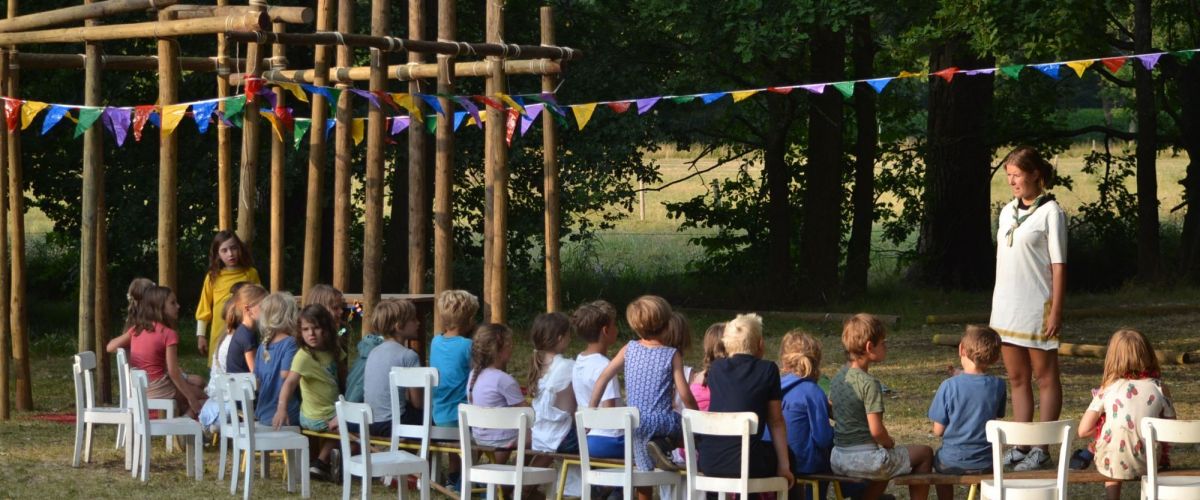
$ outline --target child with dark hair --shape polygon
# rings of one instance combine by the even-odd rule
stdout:
[[[576,454],[579,450],[574,425],[574,416],[576,404],[572,387],[572,375],[574,361],[561,355],[571,341],[571,325],[567,316],[559,312],[539,314],[533,322],[530,333],[534,348],[529,370],[528,385],[536,415],[532,428],[532,448],[537,451]]]
[[[335,432],[339,424],[334,407],[341,383],[338,375],[342,357],[335,331],[335,322],[326,309],[318,305],[308,305],[300,312],[297,344],[301,347],[293,358],[288,375],[281,389],[276,411],[271,423],[276,429],[288,423],[288,404],[298,385],[301,398],[299,421],[301,428],[319,432]],[[312,469],[320,477],[328,477],[330,469],[330,455],[338,443],[333,439],[321,439],[320,451]]]
[[[210,246],[208,258],[208,267],[195,316],[197,321],[196,331],[198,351],[208,356],[208,364],[211,366],[217,345],[217,340],[225,331],[224,318],[219,316],[225,309],[224,304],[232,296],[231,289],[235,283],[244,282],[260,285],[261,281],[257,271],[253,266],[253,259],[250,251],[233,231],[223,230],[215,235]]]
[[[110,354],[121,348],[128,348],[130,367],[146,371],[148,379],[147,399],[175,399],[179,408],[184,409],[184,414],[195,417],[201,409],[206,398],[203,390],[205,383],[199,376],[188,375],[182,371],[178,359],[178,335],[175,329],[178,321],[179,306],[175,294],[169,287],[151,286],[146,288],[130,320],[131,327],[118,337],[111,340],[105,347]]]
[[[479,326],[475,331],[471,349],[471,370],[467,384],[467,403],[488,408],[528,406],[515,378],[506,372],[507,365],[512,355],[513,344],[512,332],[508,327],[501,324],[492,323]],[[495,463],[506,463],[511,450],[525,444],[516,442],[519,433],[514,429],[498,429],[472,428],[474,441],[481,445],[497,448],[495,455]]]

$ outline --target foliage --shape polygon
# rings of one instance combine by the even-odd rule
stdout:
[[[1095,177],[1099,198],[1093,202],[1083,203],[1069,222],[1070,235],[1068,281],[1072,287],[1091,290],[1119,286],[1136,273],[1137,198],[1127,187],[1127,181],[1135,175],[1136,159],[1132,152],[1127,150],[1115,155],[1108,152],[1094,151],[1085,156],[1083,172]]]

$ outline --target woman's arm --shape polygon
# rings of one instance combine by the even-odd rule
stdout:
[[[292,394],[297,388],[300,378],[299,372],[291,371],[281,371],[281,375],[285,377],[285,381],[280,390],[276,412],[272,420],[272,424],[275,430],[288,423],[288,403]]]
[[[1052,280],[1052,294],[1049,314],[1046,319],[1045,330],[1046,336],[1052,338],[1057,337],[1062,324],[1062,316],[1065,293],[1066,277],[1066,264],[1051,264]]]
[[[1099,412],[1089,410],[1085,412],[1081,419],[1077,433],[1080,438],[1091,437],[1099,420],[1100,416]]]
[[[672,361],[673,376],[677,392],[685,408],[697,410],[698,406],[691,391],[683,372],[683,366],[682,355],[676,351]]]
[[[131,331],[127,331],[119,336],[110,340],[106,346],[106,351],[109,353],[115,353],[120,348],[128,348],[131,342]]]
[[[769,400],[767,407],[767,414],[773,447],[774,447],[778,462],[776,475],[788,479],[789,488],[793,486],[795,481],[790,464],[786,424],[782,415],[781,400]]]
[[[594,386],[592,395],[588,407],[593,408],[599,407],[600,402],[603,397],[605,389],[610,380],[615,376],[617,372],[624,369],[626,350],[627,346],[621,349],[597,379]]]

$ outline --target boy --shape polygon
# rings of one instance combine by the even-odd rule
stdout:
[[[472,341],[464,336],[472,333],[479,304],[478,298],[465,290],[445,290],[436,299],[435,309],[445,332],[433,337],[429,353],[430,366],[439,370],[439,385],[434,388],[432,399],[432,419],[434,425],[458,428],[458,405],[467,399],[467,384],[470,371]],[[444,484],[455,491],[461,483],[458,460],[449,460],[450,473],[446,477]]]
[[[774,362],[761,359],[764,351],[761,317],[756,314],[741,314],[727,324],[721,340],[727,356],[713,361],[706,374],[711,396],[709,412],[754,412],[758,417],[758,427],[750,437],[748,477],[755,478],[779,476],[787,479],[790,487],[795,483],[787,443],[787,431],[781,408],[782,393],[778,366]],[[704,436],[697,444],[699,471],[708,476],[737,477],[741,472],[741,438],[728,436]],[[769,426],[773,442],[763,441],[763,428]]]
[[[1004,417],[1006,394],[1005,382],[995,376],[987,375],[986,370],[1000,358],[1001,338],[992,328],[968,325],[957,348],[963,372],[942,382],[929,409],[928,416],[933,422],[933,435],[942,437],[942,447],[938,449],[933,462],[935,471],[945,474],[990,474],[992,462],[991,446],[986,438],[985,427],[987,420]],[[939,500],[953,499],[953,485],[938,485],[936,489]]]
[[[614,307],[606,301],[600,300],[579,306],[571,315],[571,323],[578,336],[586,342],[586,348],[577,355],[572,374],[572,384],[578,408],[588,407],[596,380],[610,362],[607,353],[617,337],[617,314]],[[622,458],[624,453],[624,436],[621,430],[613,430],[596,429],[589,431],[587,438],[590,456],[604,458]],[[614,377],[605,388],[599,407],[614,407],[620,404],[620,390]]]
[[[374,420],[370,427],[370,435],[390,437],[393,419],[398,419],[402,424],[420,425],[423,416],[420,411],[423,400],[420,389],[409,388],[403,401],[405,406],[398,415],[392,415],[390,372],[393,367],[420,367],[419,355],[407,346],[409,340],[416,338],[419,325],[415,306],[409,300],[387,299],[377,304],[370,318],[371,330],[387,336],[386,340],[370,351],[365,364],[363,389],[364,401],[371,406]]]
[[[864,494],[864,498],[879,498],[887,487],[890,478],[912,472],[925,474],[931,470],[932,452],[930,447],[922,445],[896,447],[883,422],[884,406],[880,381],[868,373],[870,365],[885,361],[887,352],[886,331],[882,323],[872,315],[861,313],[848,319],[843,326],[842,343],[850,361],[831,379],[830,396],[834,426],[834,447],[831,453],[831,468],[835,474],[871,480]],[[910,485],[910,497],[919,500],[928,499],[929,485]]]

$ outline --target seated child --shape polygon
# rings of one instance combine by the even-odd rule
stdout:
[[[229,299],[224,306],[224,311],[221,316],[227,320],[233,319],[232,327],[227,324],[226,331],[218,338],[217,347],[217,353],[210,368],[210,376],[204,392],[208,398],[203,405],[197,417],[206,433],[212,433],[217,431],[217,421],[219,417],[219,398],[215,398],[217,390],[216,385],[219,378],[226,374],[226,356],[233,331],[237,328],[237,319],[230,313],[236,309],[236,302]],[[237,291],[231,291],[231,296],[236,296]],[[233,288],[237,288],[243,283],[239,282]]]
[[[472,341],[469,337],[475,325],[475,315],[479,308],[479,300],[466,290],[445,290],[438,295],[434,306],[444,332],[432,338],[429,350],[429,365],[439,370],[439,385],[434,388],[432,399],[432,415],[433,425],[458,428],[458,405],[467,400],[467,379],[471,369]],[[449,463],[449,470],[444,483],[447,487],[453,489],[458,487],[461,461],[452,459]]]
[[[887,349],[885,328],[879,320],[870,314],[860,313],[848,319],[843,326],[842,343],[850,361],[830,381],[830,397],[834,426],[834,447],[831,453],[830,461],[833,472],[840,475],[871,480],[864,494],[865,498],[878,498],[886,489],[890,478],[912,472],[925,473],[931,470],[932,452],[930,447],[922,445],[897,446],[885,427],[883,419],[884,405],[880,381],[868,373],[869,367],[886,359]],[[910,485],[910,498],[922,500],[928,498],[929,485]]]
[[[423,398],[420,389],[410,387],[400,399],[404,407],[399,415],[392,415],[390,372],[393,367],[417,367],[421,365],[418,354],[407,346],[408,341],[416,338],[419,325],[415,306],[409,300],[387,299],[375,307],[370,318],[371,329],[386,335],[386,341],[373,349],[367,359],[364,372],[364,399],[371,406],[374,421],[370,426],[370,435],[390,437],[393,420],[397,419],[404,424],[421,425]],[[355,426],[351,426],[351,432],[358,432]]]
[[[493,323],[479,326],[474,333],[471,354],[472,369],[468,381],[468,403],[478,406],[491,408],[528,406],[515,378],[506,372],[507,364],[511,357],[514,344],[511,330],[503,325]],[[496,463],[506,463],[512,449],[524,443],[517,443],[518,432],[514,429],[498,429],[472,428],[472,435],[475,442],[481,445],[497,448],[495,455]]]
[[[536,415],[532,428],[532,448],[537,451],[573,454],[579,451],[574,424],[574,416],[576,405],[571,384],[574,361],[561,355],[571,341],[570,322],[565,314],[557,312],[538,314],[529,331],[534,350],[529,369],[528,386]],[[534,466],[549,465],[550,460],[535,459]]]
[[[830,472],[829,456],[833,445],[833,429],[829,422],[829,408],[828,397],[818,384],[822,354],[821,344],[804,330],[795,329],[787,333],[781,341],[780,358],[782,397],[782,413],[787,431],[787,444],[793,455],[792,469],[795,474],[817,474]],[[827,482],[820,482],[818,498],[825,498]],[[811,498],[811,490],[805,489],[805,498]]]
[[[231,297],[226,303],[233,305],[225,319],[228,327],[232,328],[227,351],[222,355],[218,348],[218,358],[214,358],[223,360],[225,373],[252,373],[254,369],[254,357],[259,344],[259,335],[256,330],[258,318],[261,312],[261,303],[269,293],[262,286],[251,284],[247,284],[234,291],[231,287]],[[235,323],[228,323],[231,319]]]
[[[595,383],[610,361],[607,356],[608,349],[616,341],[617,335],[616,312],[614,306],[603,300],[580,305],[572,314],[570,319],[577,335],[586,342],[586,348],[576,356],[572,376],[572,387],[575,394],[577,407],[582,408],[588,407]],[[624,436],[621,430],[592,429],[587,433],[588,453],[595,458],[622,458],[624,453]],[[615,407],[621,404],[621,394],[615,378],[605,385],[599,407]]]
[[[691,344],[691,336],[690,325],[686,317],[678,311],[672,311],[667,328],[662,337],[664,345],[674,348],[685,359]],[[696,373],[693,367],[685,364],[683,368],[684,379],[691,385],[694,381]],[[673,401],[673,407],[679,413],[683,407],[682,400],[677,394]]]
[[[300,425],[303,429],[320,432],[337,432],[338,422],[334,406],[340,391],[341,382],[338,376],[343,357],[339,348],[335,321],[324,307],[317,305],[308,305],[299,314],[299,338],[300,350],[295,354],[287,377],[281,389],[273,424],[275,430],[288,422],[288,405],[298,385],[300,392]],[[337,440],[322,438],[317,458],[310,470],[319,477],[330,478],[330,455],[338,445]]]
[[[968,325],[957,348],[963,372],[942,382],[933,399],[928,415],[933,422],[933,435],[942,437],[942,445],[934,455],[933,470],[945,474],[989,474],[992,468],[992,446],[987,440],[985,429],[988,420],[1004,418],[1007,395],[1005,381],[986,373],[987,369],[1000,358],[1001,339],[995,331],[988,327]],[[952,485],[937,485],[938,500],[952,500],[954,491]]]
[[[722,337],[727,323],[720,322],[710,325],[707,329],[703,340],[704,356],[699,370],[692,373],[690,387],[697,404],[698,409],[702,411],[709,411],[710,399],[710,391],[706,380],[707,372],[713,362],[726,357],[722,341]]]
[[[254,360],[254,373],[258,381],[258,392],[254,407],[256,420],[263,425],[274,425],[281,390],[285,381],[291,374],[291,367],[298,348],[295,335],[298,330],[298,309],[295,298],[292,294],[285,292],[277,292],[269,295],[261,301],[258,325],[262,339]],[[285,425],[297,425],[301,422],[299,416],[300,404],[299,398],[291,398],[287,405]]]

